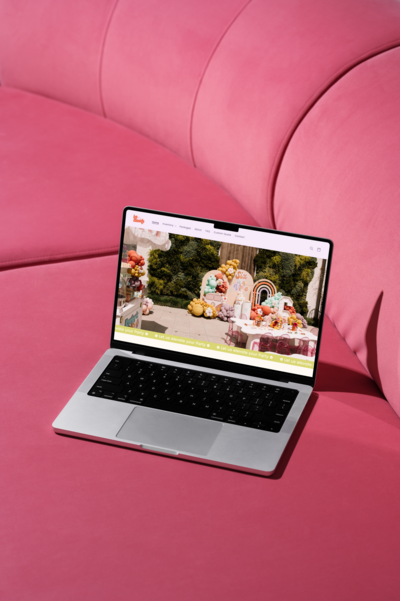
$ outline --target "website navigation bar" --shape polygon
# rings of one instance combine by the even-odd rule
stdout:
[[[142,229],[155,230],[174,234],[178,234],[221,242],[227,242],[235,244],[280,252],[284,252],[325,259],[329,256],[330,245],[324,241],[284,235],[277,233],[243,228],[239,228],[237,232],[223,229],[219,229],[212,224],[199,220],[185,219],[140,211],[127,210],[125,227],[136,227]]]

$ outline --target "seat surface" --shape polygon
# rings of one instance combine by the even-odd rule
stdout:
[[[0,309],[2,316],[3,355],[0,370],[2,386],[1,453],[3,494],[0,527],[5,545],[1,546],[2,592],[4,599],[65,600],[80,598],[101,600],[135,598],[160,599],[243,599],[292,601],[299,598],[318,601],[396,599],[400,582],[397,561],[397,542],[400,534],[398,476],[400,468],[400,422],[358,360],[328,319],[323,334],[317,388],[274,477],[269,479],[57,435],[52,430],[52,422],[109,344],[117,256],[109,256],[2,271],[0,275]]]

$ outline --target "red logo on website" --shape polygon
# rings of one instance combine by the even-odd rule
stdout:
[[[138,223],[144,224],[144,219],[140,219],[136,216],[138,215],[133,215],[133,222]]]

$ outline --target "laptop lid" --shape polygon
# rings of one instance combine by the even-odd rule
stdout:
[[[111,347],[168,360],[284,382],[296,382],[313,386],[315,382],[333,245],[331,240],[297,234],[130,207],[126,207],[123,214],[111,338]],[[266,351],[260,341],[262,335],[283,340],[280,352]],[[229,318],[236,319],[242,334],[241,340],[230,331]]]

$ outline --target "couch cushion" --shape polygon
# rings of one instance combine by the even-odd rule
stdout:
[[[241,202],[245,202],[250,213],[265,227],[275,227],[274,220],[273,195],[275,181],[286,146],[296,128],[317,98],[342,74],[367,56],[398,44],[400,40],[400,3],[396,0],[301,0],[288,0],[284,2],[252,0],[229,29],[216,50],[204,75],[193,114],[192,140],[194,164],[230,192]]]
[[[400,3],[396,0],[312,0],[277,2],[270,0],[171,0],[167,2],[159,0],[110,0],[87,1],[53,0],[4,0],[0,5],[0,74],[3,85],[16,87],[54,98],[102,114],[145,135],[190,161],[239,200],[261,225],[274,228],[273,191],[282,156],[293,133],[312,105],[343,73],[367,57],[400,43]]]
[[[191,131],[193,109],[203,76],[218,44],[242,9],[248,4],[248,0],[172,0],[147,0],[145,8],[142,1],[133,0],[119,0],[110,25],[105,43],[102,67],[102,92],[106,116],[135,130],[166,146],[187,160],[192,162]]]
[[[2,210],[0,229],[0,266],[4,268],[54,260],[115,253],[118,249],[123,206],[130,205],[242,223],[255,224],[254,219],[222,189],[175,155],[145,138],[121,126],[102,118],[64,104],[13,89],[0,88],[0,150]]]
[[[397,303],[400,296],[400,282],[396,269],[400,252],[399,232],[400,214],[400,173],[398,155],[400,132],[400,114],[399,110],[400,82],[398,76],[400,65],[400,49],[393,49],[369,60],[351,71],[332,87],[310,112],[294,136],[285,156],[277,184],[275,202],[277,227],[331,238],[335,243],[331,280],[327,300],[327,312],[342,335],[381,388],[396,411],[400,414],[400,324],[397,318]]]
[[[102,115],[101,91],[99,83],[102,51],[107,28],[117,0],[76,1],[64,0],[36,0],[32,1],[20,0],[5,1],[0,2],[0,77],[2,85],[18,88],[65,102]]]
[[[0,547],[3,598],[66,601],[83,597],[103,601],[133,597],[148,599],[222,599],[263,601],[268,587],[268,598],[286,601],[301,598],[318,601],[393,599],[400,585],[396,548],[400,534],[398,480],[400,465],[400,423],[358,360],[328,319],[323,334],[317,390],[274,478],[267,479],[56,435],[50,425],[106,348],[109,341],[117,256],[108,256],[0,272],[0,300],[2,355],[0,366],[2,406],[0,433],[3,494],[0,527],[5,544]]]

